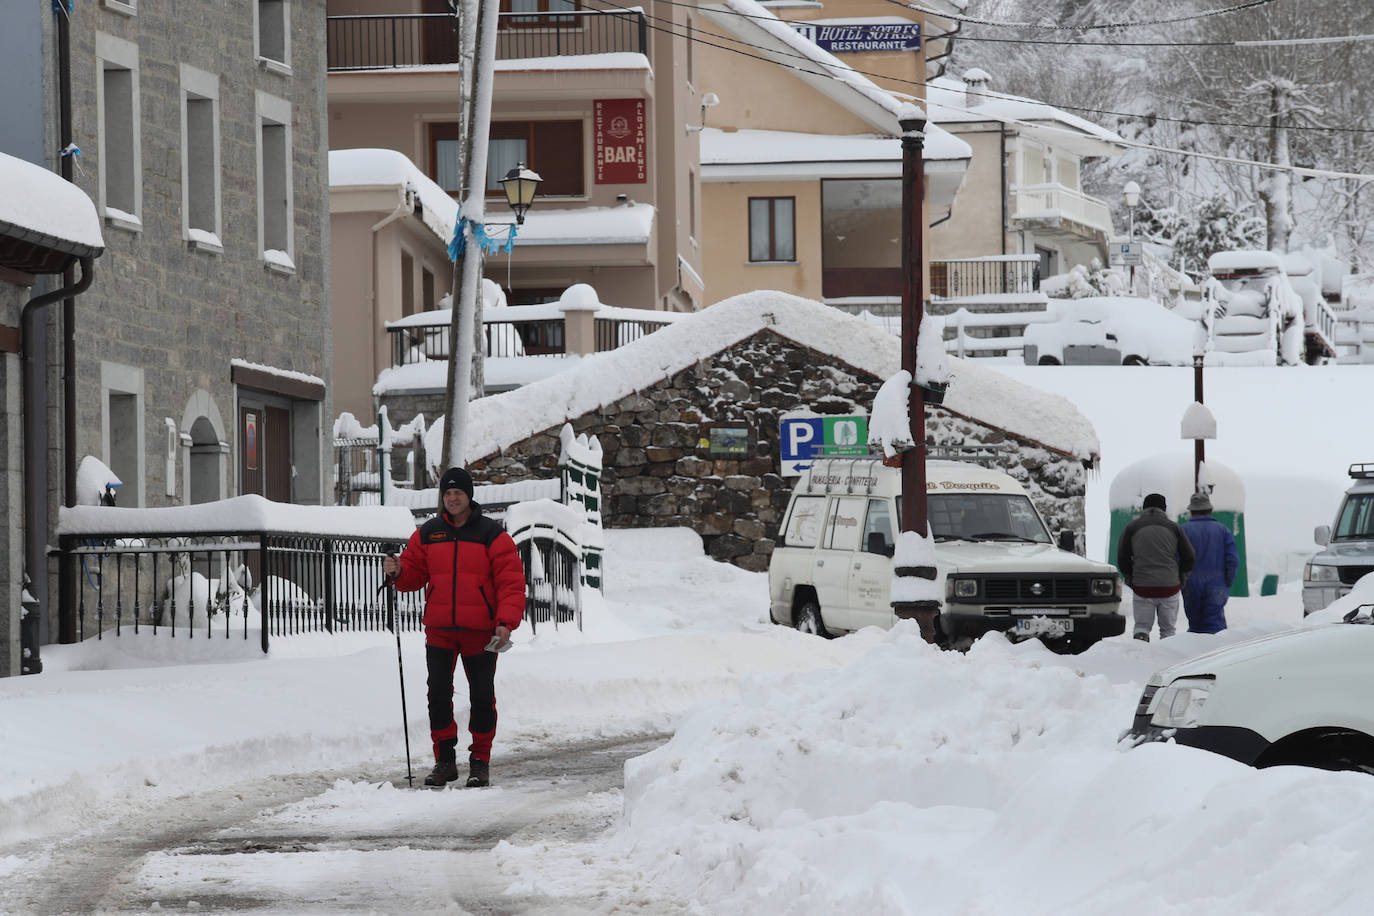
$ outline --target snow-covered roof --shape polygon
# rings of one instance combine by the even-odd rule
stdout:
[[[765,329],[884,380],[900,370],[899,338],[862,320],[811,300],[776,291],[755,291],[724,300],[647,336],[611,351],[597,354],[554,376],[518,389],[474,401],[469,407],[468,460],[484,457],[536,433],[547,430],[648,387]],[[1067,399],[1024,385],[974,362],[950,358],[953,378],[942,406],[952,412],[1084,460],[1094,459],[1100,450],[1097,436],[1089,420]]]
[[[45,168],[0,152],[0,235],[36,246],[55,250],[80,257],[98,256],[104,249],[100,220],[94,203],[80,188]]]
[[[713,22],[755,48],[760,53],[787,65],[793,74],[883,132],[899,136],[898,113],[901,102],[891,93],[883,89],[832,54],[822,49],[768,9],[753,0],[720,0],[699,8]]]
[[[903,155],[899,136],[863,135],[835,135],[752,129],[726,131],[716,128],[706,128],[700,132],[702,168],[719,165],[778,163],[804,163],[881,162],[899,166]],[[973,151],[966,142],[938,127],[928,126],[923,147],[924,160],[968,160]]]
[[[926,101],[928,114],[933,123],[952,124],[994,120],[1032,130],[1042,124],[1057,129],[1050,139],[1058,138],[1061,143],[1067,144],[1075,133],[1098,142],[1095,146],[1107,144],[1109,148],[1098,148],[1097,155],[1124,151],[1124,140],[1116,133],[1092,122],[1045,103],[988,89],[984,85],[977,88],[976,105],[969,104],[967,83],[960,79],[941,77],[928,83]],[[971,71],[968,75],[973,76],[982,71]]]
[[[536,197],[536,205],[527,212],[524,225],[518,228],[516,246],[634,244],[647,244],[651,238],[655,209],[652,205],[640,203],[609,207],[588,207],[565,209],[547,209],[540,205]],[[498,219],[508,218],[503,213],[496,211],[488,214],[489,218]]]
[[[329,179],[331,191],[344,188],[393,188],[414,194],[421,204],[423,222],[445,245],[451,239],[458,212],[458,204],[447,192],[414,165],[408,157],[398,151],[386,149],[347,149],[329,151]]]

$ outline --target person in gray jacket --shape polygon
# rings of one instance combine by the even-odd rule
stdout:
[[[1194,548],[1180,526],[1167,516],[1165,496],[1153,492],[1144,498],[1142,513],[1130,522],[1123,531],[1118,544],[1117,563],[1125,583],[1133,592],[1134,638],[1148,642],[1157,618],[1161,639],[1174,635],[1180,602],[1180,591],[1195,562]]]

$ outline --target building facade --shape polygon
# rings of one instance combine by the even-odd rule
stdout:
[[[55,5],[14,21],[38,55],[8,55],[0,64],[7,87],[17,87],[5,105],[24,114],[23,129],[3,135],[3,151],[59,172],[65,159],[72,180],[95,204],[106,244],[98,279],[78,300],[71,322],[57,320],[63,309],[48,309],[42,358],[48,380],[44,435],[55,459],[48,471],[49,536],[58,503],[76,500],[73,469],[85,455],[97,458],[120,479],[116,500],[120,506],[155,506],[201,502],[252,492],[280,501],[321,503],[331,484],[323,430],[332,412],[328,392],[331,360],[326,183],[324,8],[317,0],[172,5],[126,0]],[[63,614],[53,590],[41,597],[46,624]],[[63,372],[73,380],[72,398],[62,397]],[[69,402],[72,436],[62,436]],[[49,625],[49,638],[72,637]]]

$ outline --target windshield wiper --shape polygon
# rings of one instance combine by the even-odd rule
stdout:
[[[984,532],[969,536],[969,540],[1013,540],[1031,543],[1043,543],[1035,539],[1016,534],[1001,532]]]

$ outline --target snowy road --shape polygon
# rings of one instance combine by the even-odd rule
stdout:
[[[409,790],[395,763],[378,763],[361,773],[321,772],[248,782],[196,795],[181,795],[121,815],[95,815],[87,830],[48,844],[38,856],[28,847],[29,865],[6,876],[0,896],[0,913],[144,913],[153,910],[254,913],[370,912],[439,913],[605,912],[626,902],[602,895],[570,899],[544,888],[514,888],[489,853],[498,844],[559,846],[594,840],[612,825],[622,806],[623,762],[663,743],[668,735],[640,735],[542,748],[494,762],[491,789]],[[672,912],[680,908],[670,901],[654,900],[654,912]],[[426,770],[416,769],[417,786]]]

